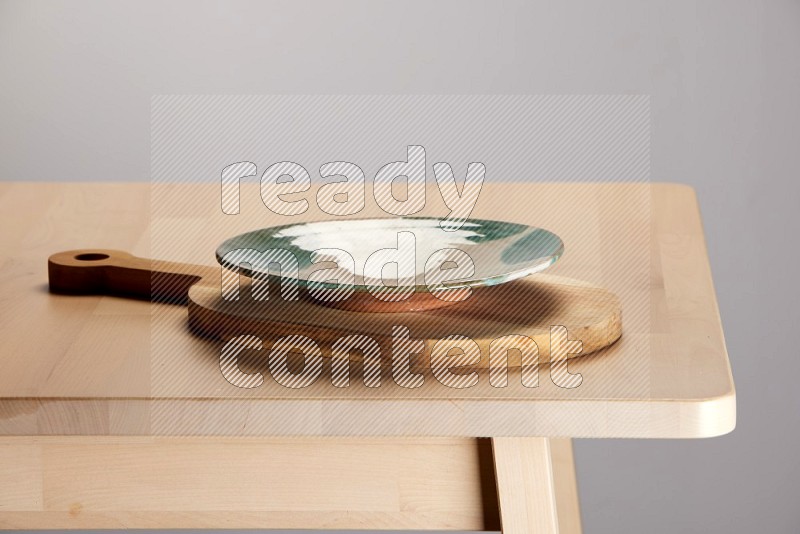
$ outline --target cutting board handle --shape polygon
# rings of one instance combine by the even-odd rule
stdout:
[[[48,262],[49,284],[50,292],[62,294],[112,294],[144,299],[171,302],[178,304],[186,303],[189,287],[203,280],[209,280],[213,276],[219,276],[219,270],[209,267],[140,258],[123,251],[104,249],[83,249],[60,252],[49,257]]]

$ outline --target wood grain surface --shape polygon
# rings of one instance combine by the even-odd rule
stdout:
[[[495,388],[481,372],[477,386],[463,389],[444,387],[428,373],[423,386],[412,390],[397,385],[389,372],[382,376],[381,388],[366,387],[354,368],[349,388],[333,387],[327,366],[318,381],[303,389],[288,389],[275,382],[261,360],[248,361],[242,370],[265,375],[264,386],[253,390],[232,387],[219,372],[221,342],[193,335],[188,328],[186,307],[116,297],[55,295],[48,292],[47,259],[53,252],[94,247],[129,251],[136,256],[215,267],[213,250],[224,238],[257,227],[286,223],[259,203],[257,184],[243,184],[241,214],[233,217],[220,213],[218,184],[43,184],[5,183],[0,186],[1,255],[0,266],[0,364],[0,435],[135,434],[258,436],[341,435],[640,437],[703,437],[727,433],[735,425],[735,397],[696,200],[690,187],[665,184],[486,184],[472,216],[538,225],[555,232],[565,241],[566,253],[549,274],[604,288],[618,296],[624,318],[624,334],[618,342],[591,355],[570,360],[569,372],[583,376],[580,386],[569,390],[553,384],[548,365],[541,365],[538,388],[522,387],[518,373],[509,370],[508,388]],[[442,213],[442,204],[432,191],[424,216]],[[312,208],[296,222],[329,217]],[[378,216],[377,208],[368,206],[360,216]]]
[[[473,439],[295,439],[100,437],[64,437],[6,438],[0,441],[0,528],[21,529],[237,528],[290,529],[498,530],[490,445]]]

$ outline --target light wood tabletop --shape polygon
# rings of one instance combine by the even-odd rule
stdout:
[[[724,435],[735,427],[735,394],[695,195],[689,187],[670,184],[486,184],[472,216],[529,224],[549,229],[562,237],[567,251],[547,275],[589,283],[615,293],[622,309],[622,338],[603,350],[569,360],[569,373],[582,375],[579,387],[561,388],[550,379],[548,364],[539,368],[539,387],[523,387],[516,369],[508,369],[508,387],[493,387],[483,370],[475,387],[459,389],[444,386],[428,373],[423,386],[412,390],[398,385],[387,371],[379,388],[367,387],[356,371],[348,388],[332,386],[329,364],[319,380],[301,390],[279,386],[257,360],[249,362],[248,372],[263,372],[264,385],[253,389],[234,388],[220,372],[220,340],[202,338],[188,330],[187,307],[104,295],[53,295],[48,290],[47,258],[55,252],[78,249],[117,249],[142,257],[218,268],[213,251],[226,238],[250,229],[288,223],[261,205],[256,184],[242,185],[240,216],[226,216],[219,208],[219,184],[0,183],[0,364],[0,525],[9,528],[250,527],[502,529],[506,532],[580,531],[570,440],[575,437],[696,438]],[[421,317],[392,317],[430,342],[451,332],[453,314],[446,307]],[[443,214],[442,198],[433,189],[423,214]],[[313,207],[290,222],[331,218]],[[487,323],[471,316],[458,323],[469,331]],[[386,216],[369,203],[359,216]],[[495,333],[513,333],[513,320]],[[534,506],[524,491],[538,494]],[[504,493],[502,487],[525,490]]]

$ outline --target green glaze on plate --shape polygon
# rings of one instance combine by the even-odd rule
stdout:
[[[241,272],[249,276],[278,275],[276,268],[269,271],[269,261],[296,258],[298,267],[297,278],[301,286],[309,285],[309,274],[338,266],[352,275],[356,291],[366,291],[368,286],[375,286],[378,274],[374,266],[386,263],[373,258],[372,267],[365,278],[364,268],[368,258],[381,249],[398,249],[399,233],[403,234],[402,245],[413,243],[413,247],[404,246],[394,254],[384,251],[378,254],[389,262],[382,270],[384,282],[388,287],[400,283],[415,285],[415,291],[426,291],[426,262],[428,262],[428,284],[442,268],[441,258],[453,258],[454,263],[446,264],[444,268],[458,266],[441,285],[448,288],[475,287],[502,284],[543,270],[557,261],[564,251],[564,244],[558,236],[544,229],[513,223],[469,218],[457,231],[446,231],[441,228],[439,218],[408,217],[380,219],[349,219],[294,224],[256,230],[228,239],[217,248],[216,257],[220,264],[231,270],[241,267]],[[331,281],[322,281],[317,275],[315,286],[337,288],[339,276],[330,276]],[[456,249],[470,256],[474,265],[474,272],[467,266],[462,253],[447,250]],[[281,276],[296,277],[285,268]],[[262,261],[252,261],[259,256]]]

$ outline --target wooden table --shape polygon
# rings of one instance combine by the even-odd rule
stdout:
[[[284,223],[260,205],[255,184],[242,188],[242,217],[225,218],[219,209],[219,185],[85,184],[0,184],[0,363],[0,526],[7,528],[277,528],[498,530],[505,532],[580,532],[580,520],[570,437],[697,438],[726,434],[735,426],[735,397],[695,195],[689,187],[667,184],[487,184],[472,216],[535,224],[553,230],[563,238],[568,252],[551,272],[610,288],[623,301],[623,338],[606,350],[570,361],[570,372],[584,376],[580,388],[557,388],[542,371],[539,388],[492,388],[485,379],[467,390],[423,386],[411,394],[388,379],[376,390],[357,383],[343,390],[322,379],[302,391],[271,386],[247,390],[231,387],[219,372],[219,343],[194,337],[186,327],[186,308],[104,296],[61,296],[48,293],[46,259],[56,251],[83,248],[123,249],[143,257],[212,265],[215,245],[238,230]],[[441,200],[433,190],[425,213],[443,214]],[[294,221],[328,218],[313,207]],[[368,205],[362,216],[381,215]]]

